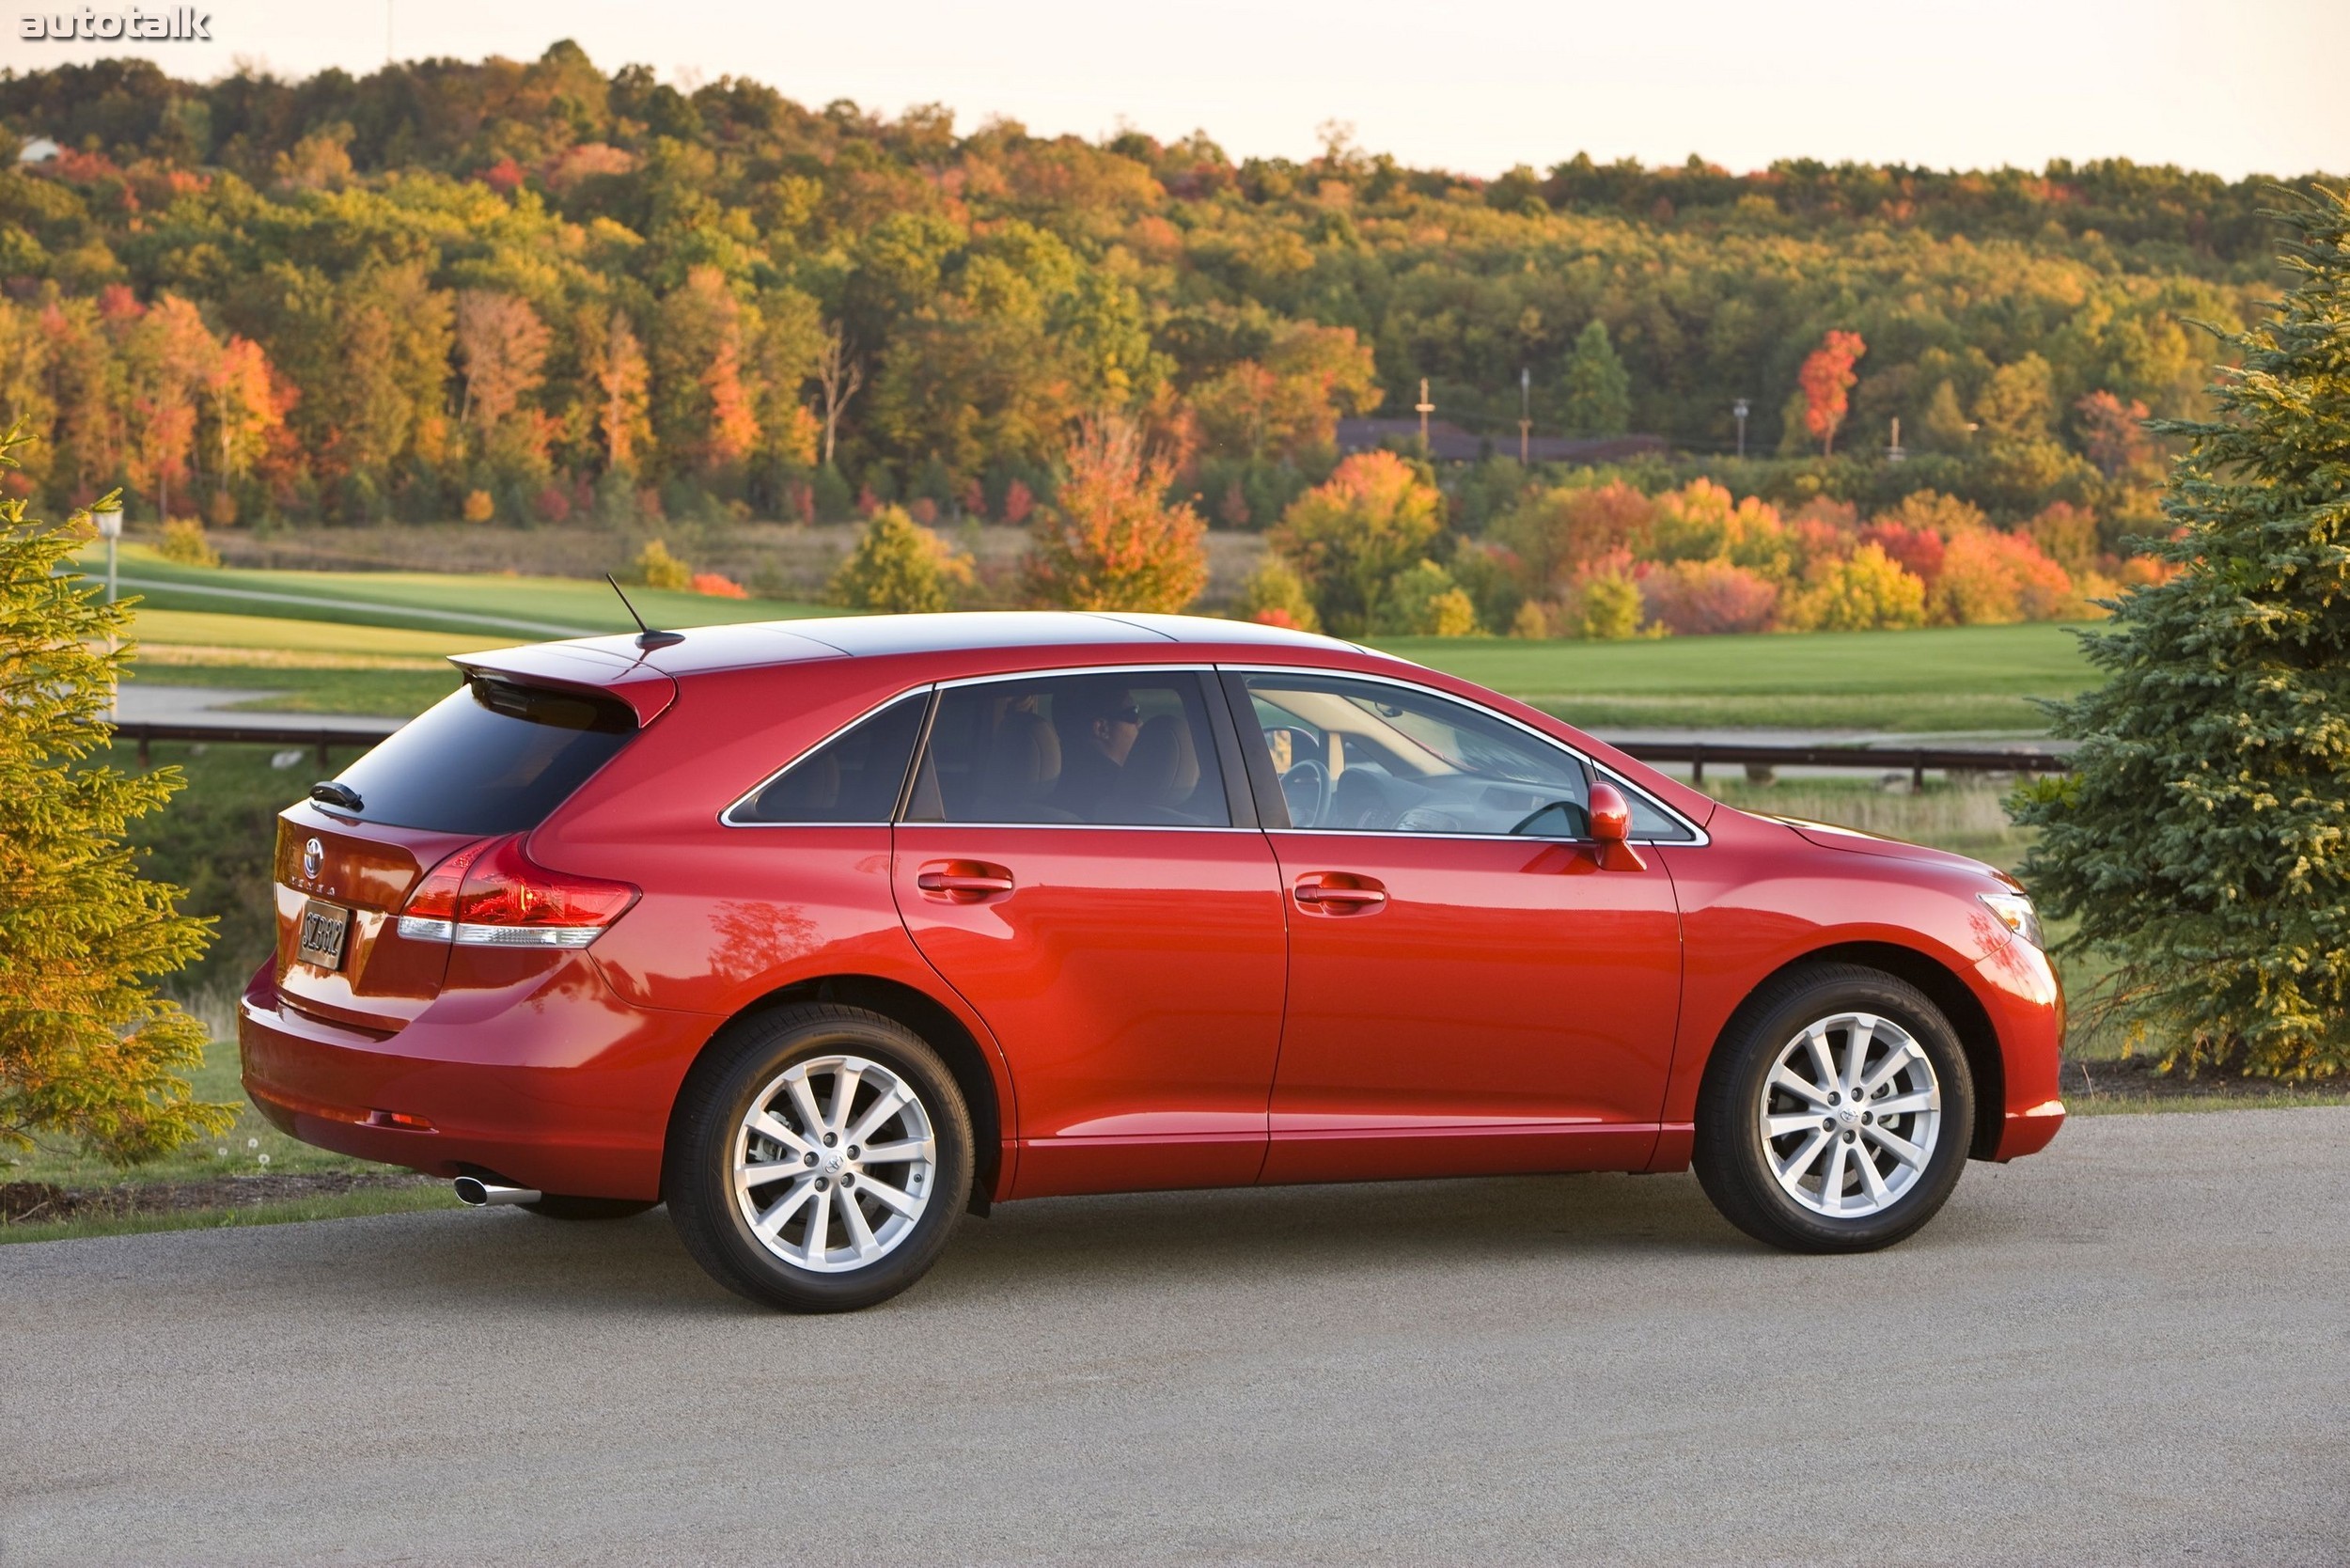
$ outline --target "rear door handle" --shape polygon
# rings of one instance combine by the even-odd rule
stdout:
[[[969,902],[1014,891],[1015,881],[1009,870],[985,863],[964,861],[939,864],[920,870],[916,881],[919,890],[955,902]]]
[[[1384,887],[1369,878],[1354,877],[1346,884],[1329,884],[1317,878],[1299,881],[1293,890],[1293,896],[1299,904],[1311,908],[1326,909],[1335,913],[1368,912],[1386,904],[1389,897]]]

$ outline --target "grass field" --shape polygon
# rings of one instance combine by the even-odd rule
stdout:
[[[1603,643],[1489,639],[1397,639],[1379,644],[1390,651],[1501,690],[1586,728],[1751,727],[1900,731],[2039,732],[2046,719],[2031,699],[2069,698],[2093,675],[2069,628],[2045,623],[1886,632],[1753,635]]]

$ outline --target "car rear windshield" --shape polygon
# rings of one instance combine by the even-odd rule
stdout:
[[[489,836],[535,828],[637,732],[633,711],[618,700],[518,684],[478,676],[343,771],[337,780],[360,797],[356,814],[366,821],[399,826]]]

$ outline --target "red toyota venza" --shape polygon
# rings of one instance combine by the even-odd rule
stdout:
[[[1113,614],[981,614],[803,620],[528,646],[459,659],[465,685],[282,815],[275,858],[277,949],[242,998],[244,1086],[274,1122],[313,1144],[456,1179],[461,1195],[565,1218],[627,1215],[665,1200],[690,1250],[722,1283],[761,1303],[822,1311],[879,1302],[923,1274],[963,1214],[1020,1198],[1135,1190],[1526,1172],[1695,1170],[1726,1218],[1763,1242],[1823,1253],[1880,1247],[1916,1231],[1949,1197],[1967,1158],[2004,1160],[2042,1149],[2056,1133],[2062,1000],[2028,898],[2006,875],[1953,855],[1727,808],[1528,706],[1400,659],[1320,636],[1211,619]]]

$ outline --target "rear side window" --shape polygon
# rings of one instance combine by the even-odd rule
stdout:
[[[901,698],[862,720],[798,760],[726,815],[731,823],[879,824],[890,823],[917,739],[930,695],[926,690]]]
[[[943,692],[906,814],[908,822],[1226,827],[1232,822],[1199,677],[1192,671],[1111,673],[1037,675],[948,688]]]
[[[360,797],[359,818],[389,825],[487,836],[523,831],[537,826],[632,739],[637,729],[632,710],[616,700],[476,677],[343,771],[337,778]]]

